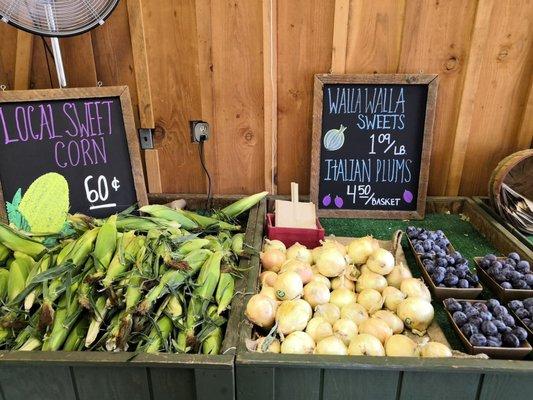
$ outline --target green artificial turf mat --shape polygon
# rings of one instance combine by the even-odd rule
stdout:
[[[325,230],[327,235],[358,237],[369,235],[381,240],[390,240],[396,230],[404,230],[411,225],[431,230],[442,229],[456,250],[469,260],[469,264],[472,269],[475,265],[473,258],[496,252],[495,248],[478,232],[470,222],[460,214],[433,213],[427,214],[424,220],[354,219],[320,218],[320,221]],[[446,337],[453,349],[465,351],[464,347],[449,322],[441,302],[437,300],[433,302],[435,310],[435,318],[444,332]],[[420,277],[420,270],[404,235],[402,246],[410,269],[415,277]],[[480,297],[487,299],[491,297],[490,293],[485,289]]]

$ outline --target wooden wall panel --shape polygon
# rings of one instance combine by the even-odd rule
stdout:
[[[533,0],[502,0],[495,2],[489,25],[488,41],[483,52],[479,83],[475,97],[475,103],[465,161],[462,170],[460,193],[466,195],[485,193],[490,174],[500,160],[517,149],[519,132],[529,93],[533,69]]]
[[[17,32],[15,29],[3,23],[0,23],[0,41],[1,45],[0,56],[0,85],[5,85],[8,89],[12,89],[14,84],[14,73],[16,52]]]
[[[162,0],[157,2],[147,1],[142,2],[149,66],[150,80],[156,129],[155,139],[159,154],[162,190],[168,192],[201,193],[205,191],[204,175],[200,167],[197,145],[191,143],[188,120],[201,119],[201,107],[198,65],[198,50],[196,36],[195,2],[191,0],[176,1]]]
[[[417,0],[406,2],[405,21],[403,28],[401,53],[397,71],[401,73],[424,73],[439,74],[439,85],[433,135],[433,143],[428,190],[432,195],[444,195],[446,178],[448,174],[456,124],[470,46],[470,38],[476,10],[476,2],[459,0],[437,1]]]
[[[261,1],[238,0],[212,0],[211,5],[212,55],[213,70],[214,134],[206,146],[212,146],[216,153],[216,165],[210,164],[218,193],[244,193],[261,191],[264,186],[264,169],[263,66],[262,5]]]
[[[277,39],[278,45],[277,60],[278,64],[278,99],[277,176],[278,192],[283,194],[290,193],[290,182],[294,181],[300,183],[300,193],[309,193],[309,180],[312,122],[313,76],[318,73],[326,73],[330,70],[331,64],[335,2],[331,0],[299,0],[297,1],[278,1],[277,17],[278,33]]]

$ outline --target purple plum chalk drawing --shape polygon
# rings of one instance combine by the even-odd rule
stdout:
[[[322,199],[322,204],[326,207],[328,207],[331,203],[332,199],[331,201],[331,195],[327,194],[329,195],[324,196],[323,201]]]
[[[412,202],[414,197],[411,191],[407,190],[404,190],[403,196],[403,200],[408,203],[410,203]]]
[[[336,196],[334,202],[337,208],[342,208],[344,202],[342,198],[338,196]]]

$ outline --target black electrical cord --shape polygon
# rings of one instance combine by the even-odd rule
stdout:
[[[207,177],[208,181],[208,191],[206,203],[206,210],[210,210],[211,200],[212,195],[211,191],[212,189],[211,177],[205,163],[204,150],[204,143],[205,139],[203,138],[202,138],[199,143],[199,154],[201,165]]]
[[[45,57],[48,71],[50,83],[50,87],[54,86],[53,85],[53,82],[52,77],[47,51],[51,56],[55,64],[55,59],[53,55],[53,53],[49,47],[48,44],[45,39],[44,36],[41,36],[42,41],[45,52]]]

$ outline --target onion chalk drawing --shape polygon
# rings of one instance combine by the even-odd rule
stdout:
[[[324,146],[327,150],[331,151],[335,151],[339,149],[343,146],[345,139],[344,133],[347,128],[341,124],[339,129],[332,129],[328,131],[325,135],[323,140]]]
[[[342,208],[344,202],[342,198],[338,196],[336,196],[334,202],[337,208]]]
[[[408,203],[410,203],[412,202],[414,197],[411,191],[410,191],[406,189],[403,194],[403,200]]]
[[[332,198],[331,200],[331,195],[327,194],[329,195],[324,196],[323,201],[322,199],[322,204],[326,207],[327,207],[331,204]]]

